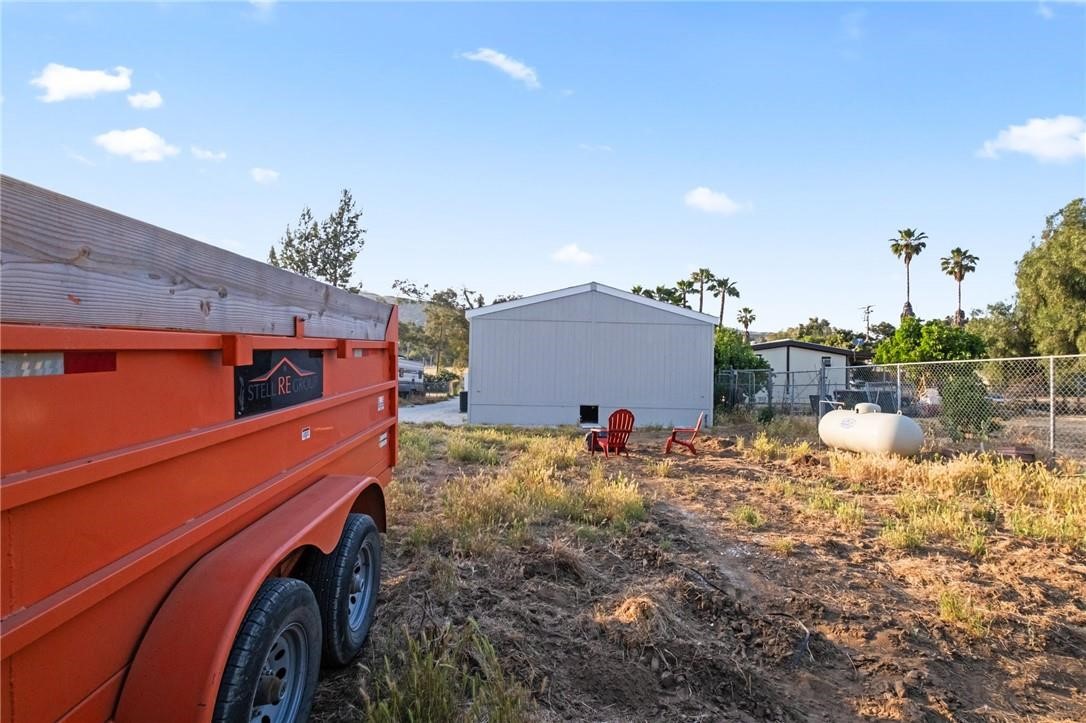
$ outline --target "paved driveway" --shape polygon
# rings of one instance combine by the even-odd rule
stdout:
[[[451,426],[458,426],[466,423],[466,414],[459,413],[459,399],[455,398],[442,402],[411,406],[401,406],[399,410],[399,422],[406,423],[441,422]]]

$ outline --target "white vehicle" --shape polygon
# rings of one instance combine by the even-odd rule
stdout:
[[[423,362],[411,360],[405,358],[401,356],[398,360],[398,393],[402,396],[413,393],[425,393],[424,366]]]

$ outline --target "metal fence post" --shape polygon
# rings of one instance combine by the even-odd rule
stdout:
[[[826,379],[826,369],[823,365],[819,367],[818,384],[818,409],[816,415],[818,419],[821,419],[823,406],[822,401],[827,396]]]
[[[1055,453],[1055,356],[1049,357],[1049,401],[1050,405],[1049,418],[1049,446],[1050,452]]]
[[[902,409],[902,389],[901,382],[902,368],[899,363],[896,367],[896,412],[900,413]]]

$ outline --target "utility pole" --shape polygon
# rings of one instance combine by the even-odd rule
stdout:
[[[870,316],[874,307],[873,305],[866,305],[859,308],[864,313],[865,327],[865,335],[870,339]]]

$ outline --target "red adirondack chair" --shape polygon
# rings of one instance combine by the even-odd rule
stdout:
[[[626,409],[618,409],[611,414],[608,419],[608,426],[606,430],[595,429],[591,431],[590,448],[593,454],[599,449],[608,457],[612,451],[616,454],[625,453],[628,457],[627,443],[634,424],[634,416],[632,412]]]
[[[689,449],[693,455],[697,455],[695,447],[695,439],[702,425],[705,414],[703,411],[699,416],[696,425],[691,428],[678,427],[674,428],[665,445],[665,454],[670,453],[673,445],[676,444],[683,446]]]

